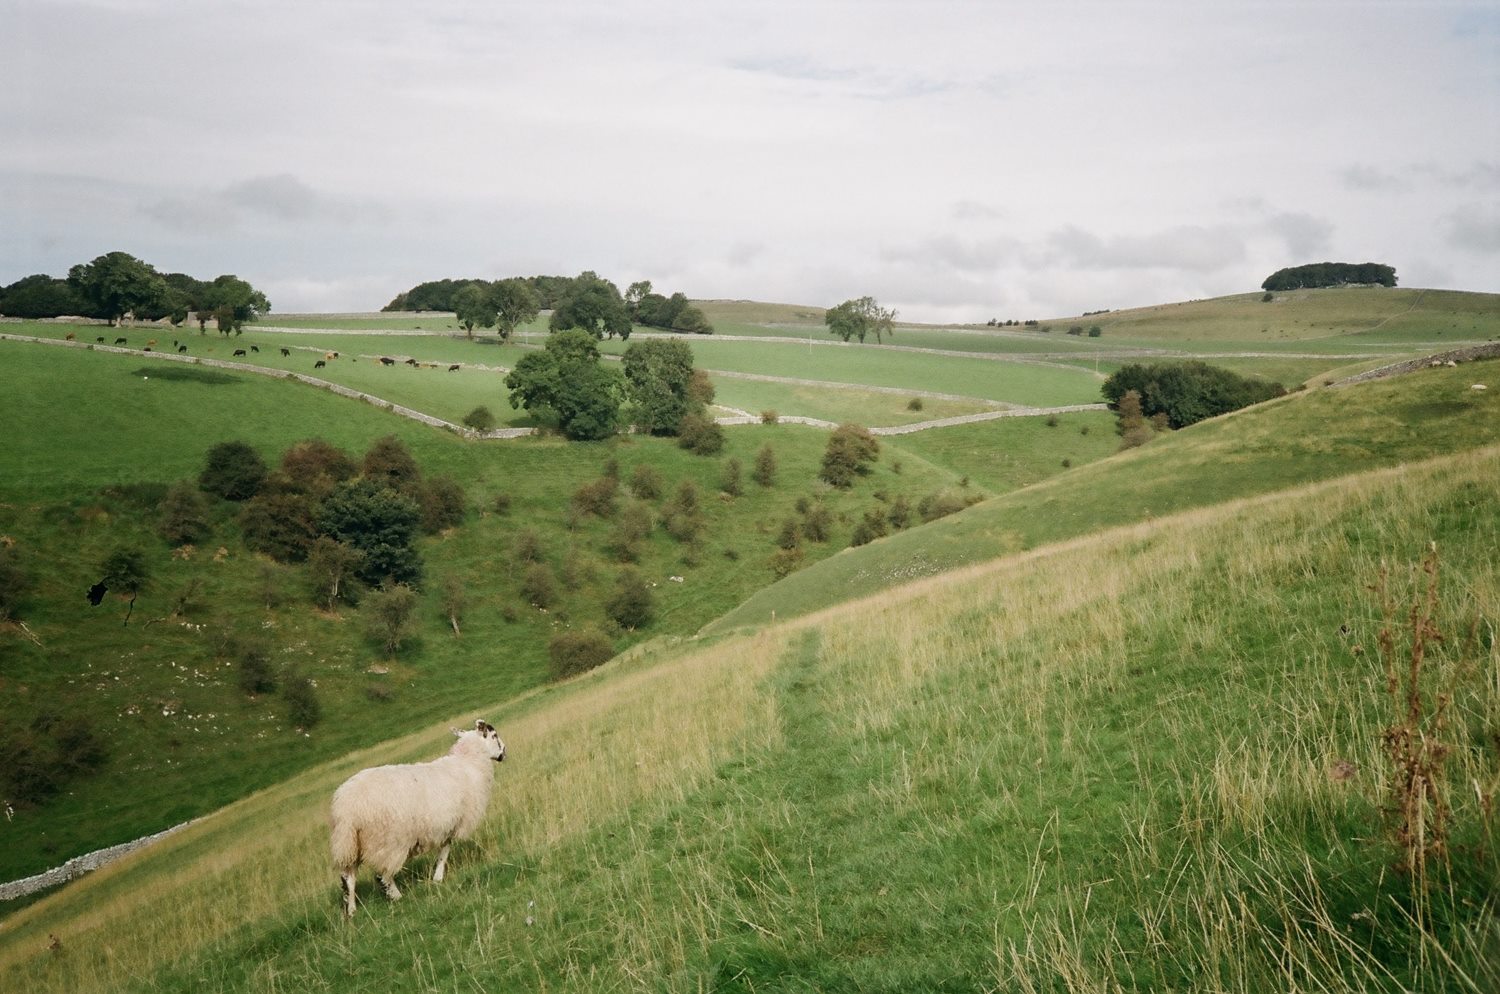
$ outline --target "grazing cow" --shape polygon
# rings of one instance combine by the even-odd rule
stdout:
[[[236,349],[233,353],[233,357],[247,356],[246,350],[242,349]]]
[[[180,344],[177,348],[178,353],[185,353],[189,350],[186,344]]]
[[[127,338],[123,337],[118,337],[113,344],[118,345],[123,345],[128,344]]]
[[[250,351],[253,352],[258,353],[259,351],[258,347],[254,345],[250,345]]]
[[[326,361],[319,358],[315,363],[314,369],[323,368],[326,366]]]
[[[459,371],[460,367],[460,364],[453,364],[448,367],[448,371],[452,372],[455,371]]]
[[[413,358],[408,358],[404,363],[416,369],[418,365],[418,361]]]
[[[147,343],[147,347],[155,347],[158,343],[156,339],[150,339]]]
[[[395,364],[395,360],[391,358],[382,356],[378,359],[380,363],[385,366],[391,366]]]
[[[279,350],[282,357],[290,357],[290,349],[283,347]]]
[[[76,340],[76,333],[70,332],[65,335],[65,341],[72,341]]]
[[[324,358],[327,360],[333,360],[339,358],[339,353],[336,351],[330,351],[326,352]]]
[[[148,346],[143,349],[144,352],[151,352],[154,350]]]
[[[95,339],[97,343],[104,343],[106,339],[104,336],[99,336]]]

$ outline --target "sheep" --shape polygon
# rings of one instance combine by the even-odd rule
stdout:
[[[333,862],[340,875],[346,918],[354,915],[357,867],[368,863],[388,898],[394,901],[402,896],[393,879],[412,854],[437,848],[438,854],[432,880],[442,882],[451,843],[471,836],[486,811],[493,782],[491,763],[505,759],[505,746],[492,725],[480,718],[471,731],[452,730],[458,739],[445,756],[426,763],[379,766],[358,772],[343,783],[334,793],[330,809],[330,845]]]

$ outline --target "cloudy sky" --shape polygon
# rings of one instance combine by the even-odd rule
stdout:
[[[1045,317],[1253,290],[1276,267],[1315,261],[1377,261],[1395,265],[1402,285],[1500,291],[1500,2],[1150,2],[643,2],[411,0],[0,0],[0,285],[119,250],[203,278],[233,271],[266,291],[277,312],[374,309],[420,279],[596,271],[622,285],[646,277],[668,292],[825,305],[869,293],[913,321]]]

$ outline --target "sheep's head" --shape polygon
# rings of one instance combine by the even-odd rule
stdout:
[[[477,750],[482,752],[495,762],[502,762],[505,757],[506,747],[493,726],[483,719],[477,719],[472,732],[452,729],[454,735],[462,740],[467,739],[475,743]],[[455,750],[460,747],[455,744]]]

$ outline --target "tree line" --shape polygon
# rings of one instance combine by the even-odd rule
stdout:
[[[1324,262],[1280,269],[1267,277],[1261,288],[1267,291],[1283,291],[1307,288],[1322,288],[1354,284],[1376,285],[1395,287],[1397,283],[1396,272],[1392,266],[1370,262],[1359,264]]]
[[[471,336],[475,328],[495,328],[503,341],[521,324],[534,319],[541,310],[550,310],[549,328],[554,331],[581,329],[600,337],[628,339],[633,325],[697,334],[711,334],[714,329],[702,311],[679,291],[668,296],[655,292],[650,280],[634,282],[623,295],[616,284],[592,271],[585,271],[574,277],[543,275],[489,281],[481,279],[446,279],[423,282],[393,298],[382,311],[452,311]]]
[[[1288,391],[1279,383],[1243,377],[1231,371],[1199,361],[1177,363],[1127,364],[1111,375],[1102,386],[1102,393],[1119,419],[1118,429],[1125,448],[1137,446],[1149,440],[1155,432],[1183,428],[1202,420],[1283,395]]]
[[[159,273],[152,265],[124,252],[114,251],[71,267],[65,279],[35,273],[0,289],[0,314],[31,319],[77,316],[107,320],[112,326],[127,317],[152,321],[166,319],[176,326],[192,316],[203,332],[209,320],[215,321],[220,332],[241,331],[244,325],[270,312],[271,304],[263,293],[233,274],[223,274],[207,282],[183,273]]]

